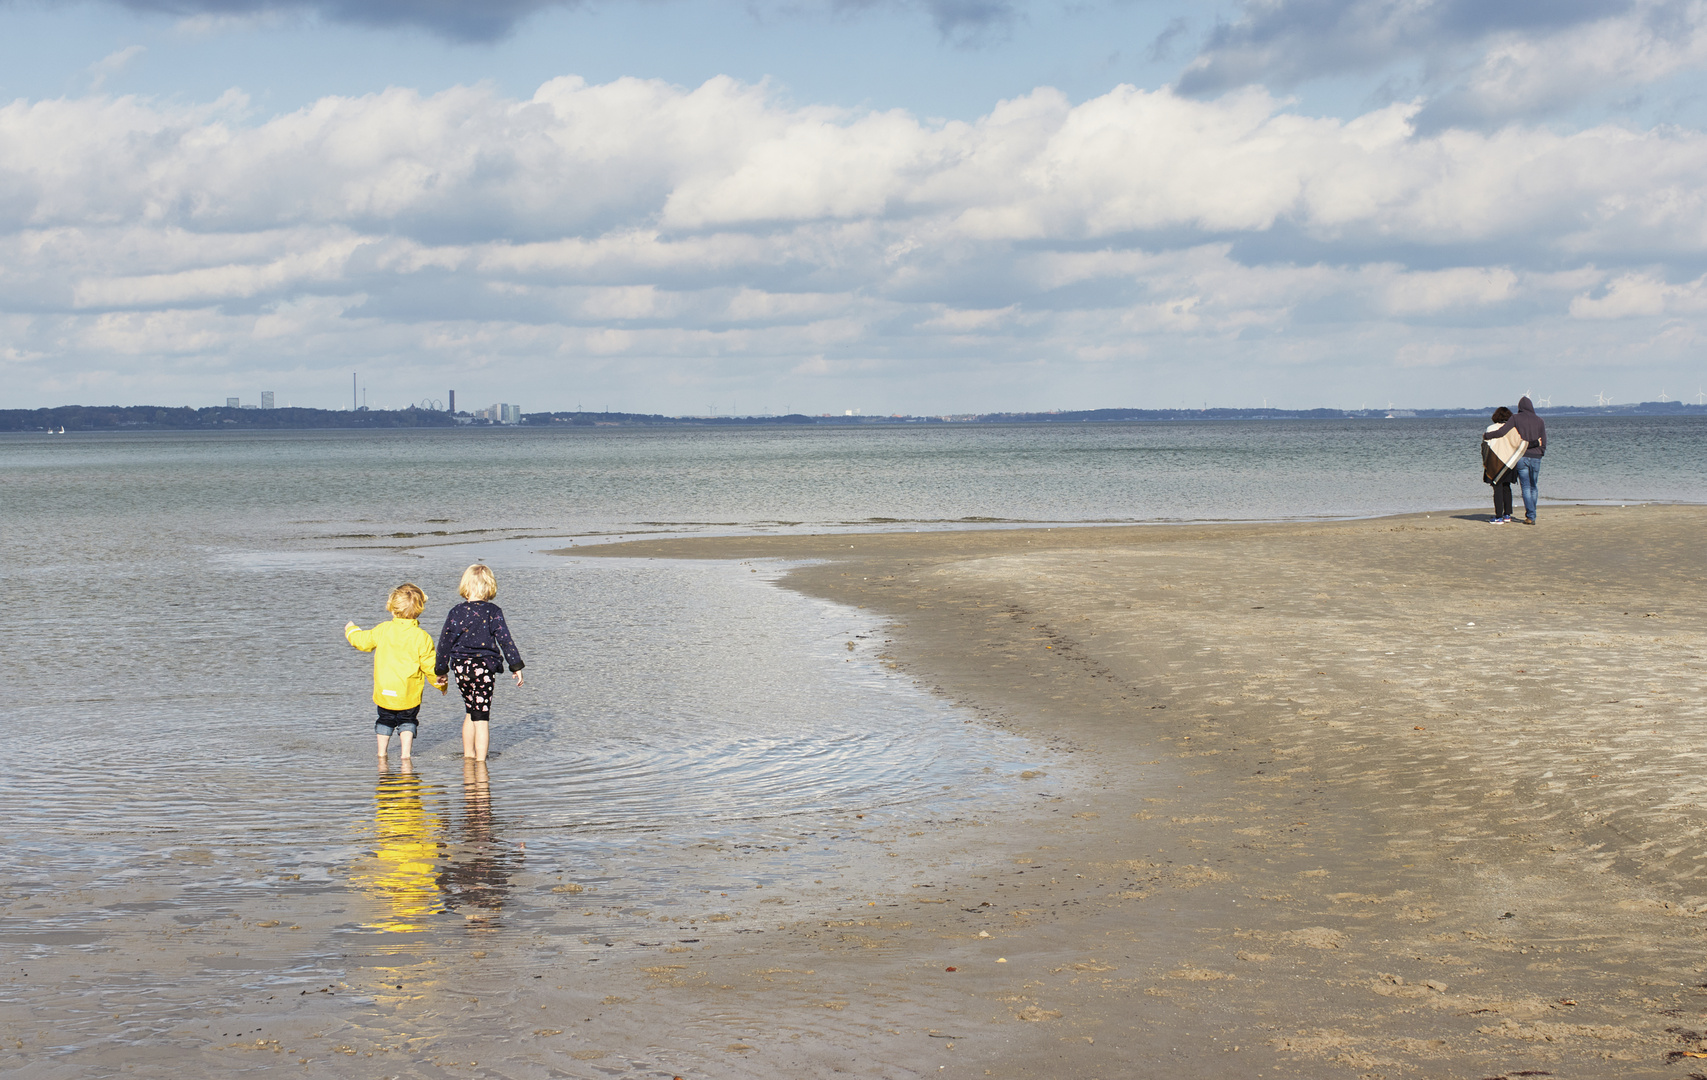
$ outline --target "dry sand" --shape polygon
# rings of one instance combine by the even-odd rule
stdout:
[[[235,901],[188,912],[166,892],[118,903],[66,880],[59,895],[0,889],[0,921],[33,934],[0,995],[0,1071],[21,1077],[291,1075],[295,1076],[1220,1078],[1225,1077],[1686,1077],[1707,1074],[1703,909],[1707,909],[1707,756],[1702,753],[1707,507],[1548,508],[1539,527],[1491,527],[1469,513],[1330,524],[1109,528],[653,541],[574,550],[584,556],[797,560],[787,585],[881,614],[891,628],[880,660],[1040,748],[1023,798],[920,828],[848,815],[832,829],[837,873],[788,880],[791,854],[720,844],[632,852],[702,881],[736,862],[772,859],[786,887],[690,898],[668,911],[623,911],[624,933],[584,930],[617,919],[554,867],[518,862],[506,869],[516,930],[339,936],[365,898],[337,879],[286,881],[257,854],[180,851],[186,883],[214,870],[242,884]],[[59,941],[53,926],[90,907],[109,927]],[[294,971],[325,979],[296,991],[265,977]]]
[[[893,622],[887,662],[1008,729],[1050,742],[1072,758],[1076,779],[1020,819],[978,822],[897,849],[925,874],[889,923],[801,918],[748,954],[699,957],[681,967],[679,1008],[694,1010],[723,976],[764,956],[799,985],[762,999],[782,1017],[825,993],[868,1018],[869,1056],[818,1063],[862,1074],[1113,1077],[1682,1077],[1707,1074],[1707,960],[1700,951],[1707,900],[1707,761],[1702,700],[1707,676],[1707,509],[1548,507],[1539,526],[1490,526],[1473,513],[1326,524],[1105,528],[647,542],[602,548],[610,556],[824,560],[791,572],[789,586],[882,613]],[[939,1030],[930,1056],[904,1057],[923,1019],[960,1026]]]

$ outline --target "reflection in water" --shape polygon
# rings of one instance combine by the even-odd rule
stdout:
[[[382,903],[383,913],[370,927],[391,932],[413,932],[426,929],[428,917],[445,909],[439,898],[439,884],[435,879],[440,819],[426,809],[422,797],[422,782],[406,758],[395,773],[383,769],[375,786],[375,852],[371,860],[352,876],[353,882]]]
[[[460,840],[435,881],[445,894],[445,907],[450,910],[461,910],[473,929],[497,928],[506,895],[511,886],[510,875],[517,867],[523,855],[510,852],[508,844],[497,836],[491,798],[489,774],[486,763],[464,758],[464,802],[460,823]]]

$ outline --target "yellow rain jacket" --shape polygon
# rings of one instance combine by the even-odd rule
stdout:
[[[349,643],[361,652],[375,652],[373,700],[377,705],[393,711],[410,709],[421,703],[424,679],[434,678],[436,655],[433,639],[418,626],[417,620],[394,617],[389,623],[380,624],[370,631],[348,626],[345,632]]]

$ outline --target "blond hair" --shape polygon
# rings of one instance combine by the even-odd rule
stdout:
[[[495,597],[497,590],[495,578],[491,570],[483,564],[477,563],[468,567],[462,575],[458,593],[467,600],[476,601],[487,601]]]
[[[426,593],[413,583],[404,583],[390,592],[386,609],[399,618],[408,619],[415,619],[423,612],[427,599]]]

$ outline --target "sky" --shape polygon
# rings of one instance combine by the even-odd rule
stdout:
[[[587,409],[688,415],[790,413],[930,414],[1119,407],[1445,407],[1449,406],[1707,398],[1707,0],[714,0],[0,0],[0,406],[253,403],[348,408],[353,374],[370,407],[511,402],[528,411]]]

